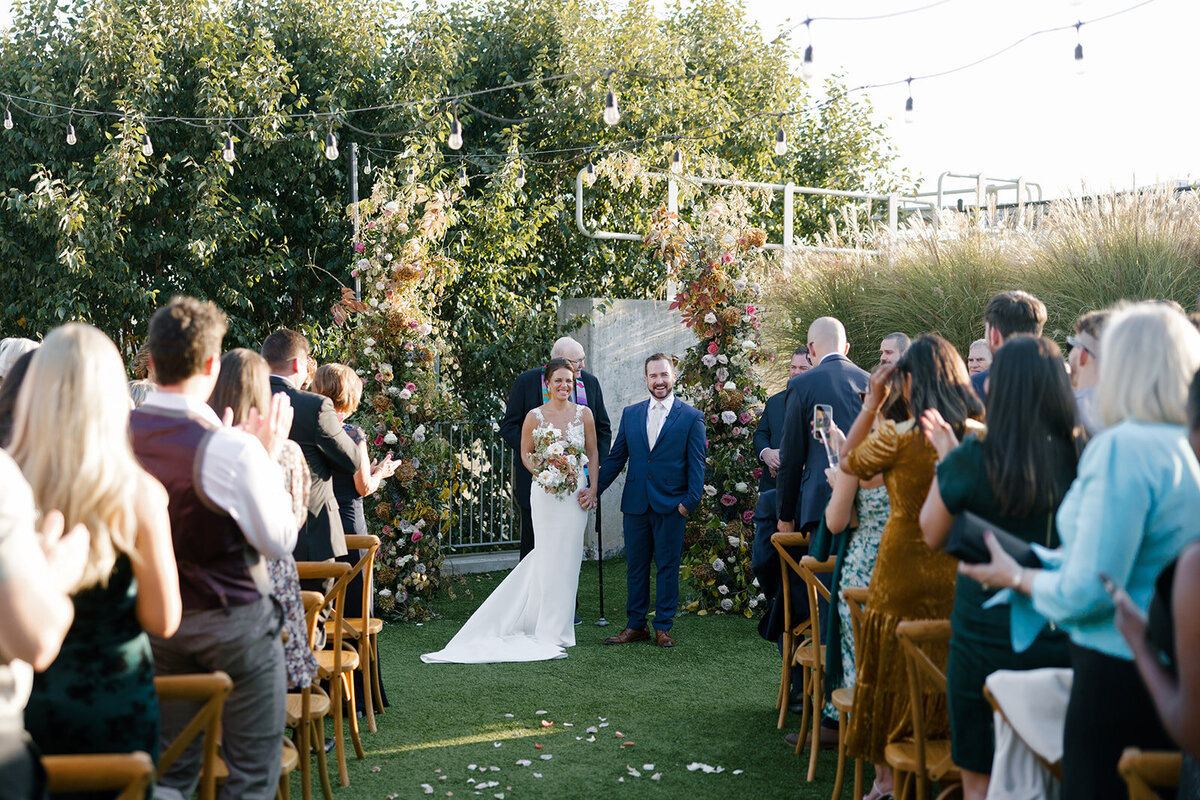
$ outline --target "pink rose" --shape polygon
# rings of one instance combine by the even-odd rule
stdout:
[[[732,428],[732,434],[735,436],[741,436],[743,431],[741,427],[736,426]]]
[[[757,468],[752,471],[752,477],[756,480],[760,479],[763,475],[763,471],[761,468]]]
[[[739,417],[739,420],[743,425],[748,424],[751,419],[751,414],[747,411],[742,411]]]
[[[411,320],[408,322],[408,326],[410,329],[414,329],[418,327],[418,322],[415,320]]]
[[[419,541],[423,538],[423,534],[418,529],[412,533],[411,538],[411,542],[415,543]]]
[[[706,349],[709,354],[717,355],[719,348],[716,342],[712,340]]]
[[[359,275],[359,270],[356,268],[351,270],[351,276],[354,277],[358,277]]]
[[[727,507],[734,506],[737,502],[737,498],[727,493],[726,493],[721,496],[720,500],[721,504]]]
[[[754,510],[747,510],[743,512],[742,517],[743,522],[747,524],[752,524],[754,517]]]
[[[379,434],[376,438],[374,442],[375,446],[382,446],[384,443],[384,438],[383,434]]]
[[[354,244],[354,251],[360,254],[365,251],[365,245],[360,242]]]
[[[409,390],[410,391],[415,391],[417,387],[414,383],[410,382],[409,382],[405,384],[405,388]]]
[[[724,264],[728,264],[733,263],[734,259],[733,254],[727,252],[722,255],[721,262]]]
[[[375,376],[375,380],[378,382],[382,383],[383,381],[383,377],[381,373],[376,373]]]
[[[710,422],[714,424],[718,422],[719,418],[717,414],[713,414],[711,415],[710,416]]]
[[[749,315],[753,315],[756,311],[755,306],[751,305],[747,305],[745,308],[745,313]]]
[[[372,220],[367,223],[367,230],[375,230],[376,226],[377,226],[376,222]]]
[[[761,330],[762,326],[762,322],[756,319],[753,323],[753,326],[755,330]]]
[[[384,525],[382,528],[382,533],[385,537],[391,535],[393,531],[392,527],[389,525]]]

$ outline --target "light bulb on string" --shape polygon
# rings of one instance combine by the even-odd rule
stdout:
[[[514,184],[516,188],[521,189],[526,185],[526,172],[524,166],[518,168],[518,172]]]
[[[325,141],[324,154],[327,159],[331,161],[337,160],[339,156],[339,152],[338,148],[337,139],[331,129],[327,134]]]
[[[616,125],[620,122],[621,116],[619,109],[617,95],[611,90],[607,92],[605,108],[603,114],[603,120],[605,124],[611,127]]]
[[[148,158],[152,156],[154,152],[152,143],[148,133],[143,133],[141,149],[143,155]]]
[[[677,174],[681,174],[683,171],[683,160],[681,151],[679,149],[675,149],[672,156],[670,167],[672,173]]]
[[[450,131],[447,142],[448,147],[453,150],[460,150],[464,144],[461,124],[455,115],[450,126]]]
[[[77,142],[77,138],[75,129],[72,123],[69,122],[67,127],[66,142],[69,146],[74,146]]]
[[[12,130],[14,126],[13,120],[10,109],[6,107],[4,115],[3,126],[5,130]]]
[[[596,182],[596,174],[594,164],[589,160],[585,171],[584,180],[585,184],[590,187]]]
[[[234,147],[234,143],[230,132],[227,131],[223,148],[222,157],[225,162],[230,163],[234,162],[236,158]]]
[[[364,174],[370,175],[372,171],[372,166],[369,157],[368,157],[365,164],[364,169]]]
[[[1086,69],[1081,41],[1079,41],[1079,35],[1080,29],[1083,23],[1080,21],[1075,24],[1077,36],[1077,43],[1074,49],[1074,70],[1077,75],[1083,75]]]
[[[776,156],[783,156],[787,154],[788,148],[786,133],[782,126],[777,129],[774,151]]]
[[[465,166],[460,166],[458,173],[458,185],[463,188],[467,187],[469,183],[468,175]]]
[[[910,77],[907,81],[909,89],[909,95],[905,104],[905,122],[910,125],[914,120],[914,104],[911,89],[912,78]]]
[[[408,184],[414,183],[416,179],[416,172],[415,167],[410,165],[407,169],[406,174],[406,179]]]
[[[811,25],[812,19],[810,18],[805,20],[804,24],[808,33],[809,43],[805,49],[803,57],[801,74],[804,81],[810,81],[814,78],[816,73],[813,56],[813,48],[811,42]]]

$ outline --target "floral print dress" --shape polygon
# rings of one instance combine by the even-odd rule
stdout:
[[[318,665],[309,645],[298,573],[294,558],[290,555],[278,560],[266,559],[272,587],[272,596],[281,606],[283,613],[283,628],[288,634],[284,649],[287,682],[289,689],[299,689],[310,684],[317,673]],[[277,460],[284,474],[285,487],[292,496],[293,513],[299,527],[307,518],[307,508],[311,481],[310,472],[302,452],[295,442],[287,440],[280,449]]]
[[[840,589],[869,586],[884,527],[890,514],[890,506],[886,485],[870,489],[859,489],[855,500],[858,525],[847,547],[842,567]],[[852,622],[848,603],[839,596],[838,607],[841,624],[840,636],[843,671],[843,686],[849,688],[855,685],[855,648]],[[833,718],[838,718],[835,711]]]

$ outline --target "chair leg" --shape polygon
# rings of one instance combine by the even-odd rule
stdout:
[[[811,693],[813,714],[811,722],[811,734],[810,755],[807,776],[807,781],[812,782],[815,778],[818,755],[820,750],[819,736],[821,723],[823,719],[824,699],[824,692],[820,674],[818,670],[814,668],[811,681],[812,687]]]
[[[365,754],[360,739],[355,697],[353,687],[351,672],[343,672],[342,677],[348,698],[348,715],[350,733],[356,756],[359,761],[365,759]]]
[[[318,744],[316,752],[319,778],[321,783],[324,800],[332,800],[333,794],[327,767],[327,755],[324,749],[324,715],[311,722],[312,730],[316,736],[315,740]]]
[[[312,742],[311,731],[311,724],[308,718],[308,705],[306,701],[303,706],[300,722],[297,728],[297,743],[300,757],[299,762],[301,777],[303,800],[312,800],[311,773]],[[312,691],[305,688],[305,692]]]
[[[790,696],[792,649],[792,636],[785,632],[783,639],[783,644],[781,680],[777,707],[780,711],[777,728],[782,730],[788,712],[787,707]]]
[[[810,715],[812,713],[811,704],[811,688],[810,684],[812,677],[811,670],[802,666],[802,673],[803,677],[802,684],[803,688],[802,705],[802,720],[797,739],[797,743],[794,752],[797,756],[801,753],[805,742],[805,736],[809,727]]]
[[[343,691],[344,683],[341,675],[335,675],[329,680],[331,695],[331,711],[333,718],[334,737],[340,784],[344,787],[349,786],[348,772],[343,734]]]
[[[860,800],[863,794],[864,760],[861,758],[855,758],[854,793],[853,800]]]
[[[840,800],[845,776],[845,745],[848,715],[844,712],[839,710],[839,735],[837,764],[834,785],[831,800]],[[854,800],[860,800],[858,795]]]
[[[373,685],[373,699],[376,714],[383,714],[385,711],[383,704],[383,694],[381,686],[380,663],[378,652],[377,634],[370,634],[371,666],[371,674]]]
[[[369,643],[369,635],[364,630],[358,641],[358,650],[360,661],[360,669],[362,677],[364,711],[370,733],[377,733],[376,722],[374,716],[374,705],[372,696],[371,677],[371,655]]]
[[[290,800],[290,780],[288,775],[281,775],[279,782],[277,793],[278,800]]]

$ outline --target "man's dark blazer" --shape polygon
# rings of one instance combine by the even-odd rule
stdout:
[[[334,471],[352,474],[359,469],[359,449],[345,432],[337,417],[331,400],[325,396],[295,389],[288,380],[272,375],[270,381],[272,393],[284,393],[289,397],[294,414],[289,437],[299,445],[309,466],[312,478],[307,519],[299,532],[294,554],[297,561],[324,561],[347,553],[343,528],[332,486],[332,475]]]
[[[844,432],[849,430],[862,405],[860,394],[867,390],[870,375],[842,355],[833,355],[822,360],[817,366],[791,379],[788,384],[781,449],[781,464],[777,474],[777,501],[780,520],[794,522],[797,531],[813,528],[818,524],[832,493],[824,473],[829,464],[825,449],[814,437],[811,428],[814,405],[821,404],[831,405],[835,424]]]
[[[759,480],[759,493],[776,488],[776,477],[772,476],[768,467],[760,459],[761,452],[766,448],[779,449],[783,433],[786,389],[771,396],[766,403],[753,437],[753,450],[754,456],[763,472]]]
[[[517,455],[514,471],[514,499],[527,512],[530,508],[531,475],[520,458],[521,436],[526,415],[533,409],[543,405],[542,384],[542,367],[521,372],[514,381],[509,394],[505,415],[500,426],[500,435]],[[598,456],[601,465],[607,457],[611,440],[610,421],[605,409],[600,385],[597,378],[586,370],[581,372],[588,408],[592,411],[596,432]],[[589,470],[591,477],[595,481],[594,470]]]
[[[646,514],[651,511],[662,515],[676,512],[681,503],[690,513],[698,507],[702,497],[706,466],[707,444],[703,413],[675,397],[670,411],[663,422],[653,448],[649,444],[646,428],[650,399],[626,407],[622,414],[618,436],[607,459],[603,463],[599,485],[600,493],[608,488],[628,464],[628,471],[621,501],[621,512],[627,515]]]
[[[985,386],[990,370],[984,370],[969,377],[971,384],[981,402],[986,405],[987,394],[986,396]]]

